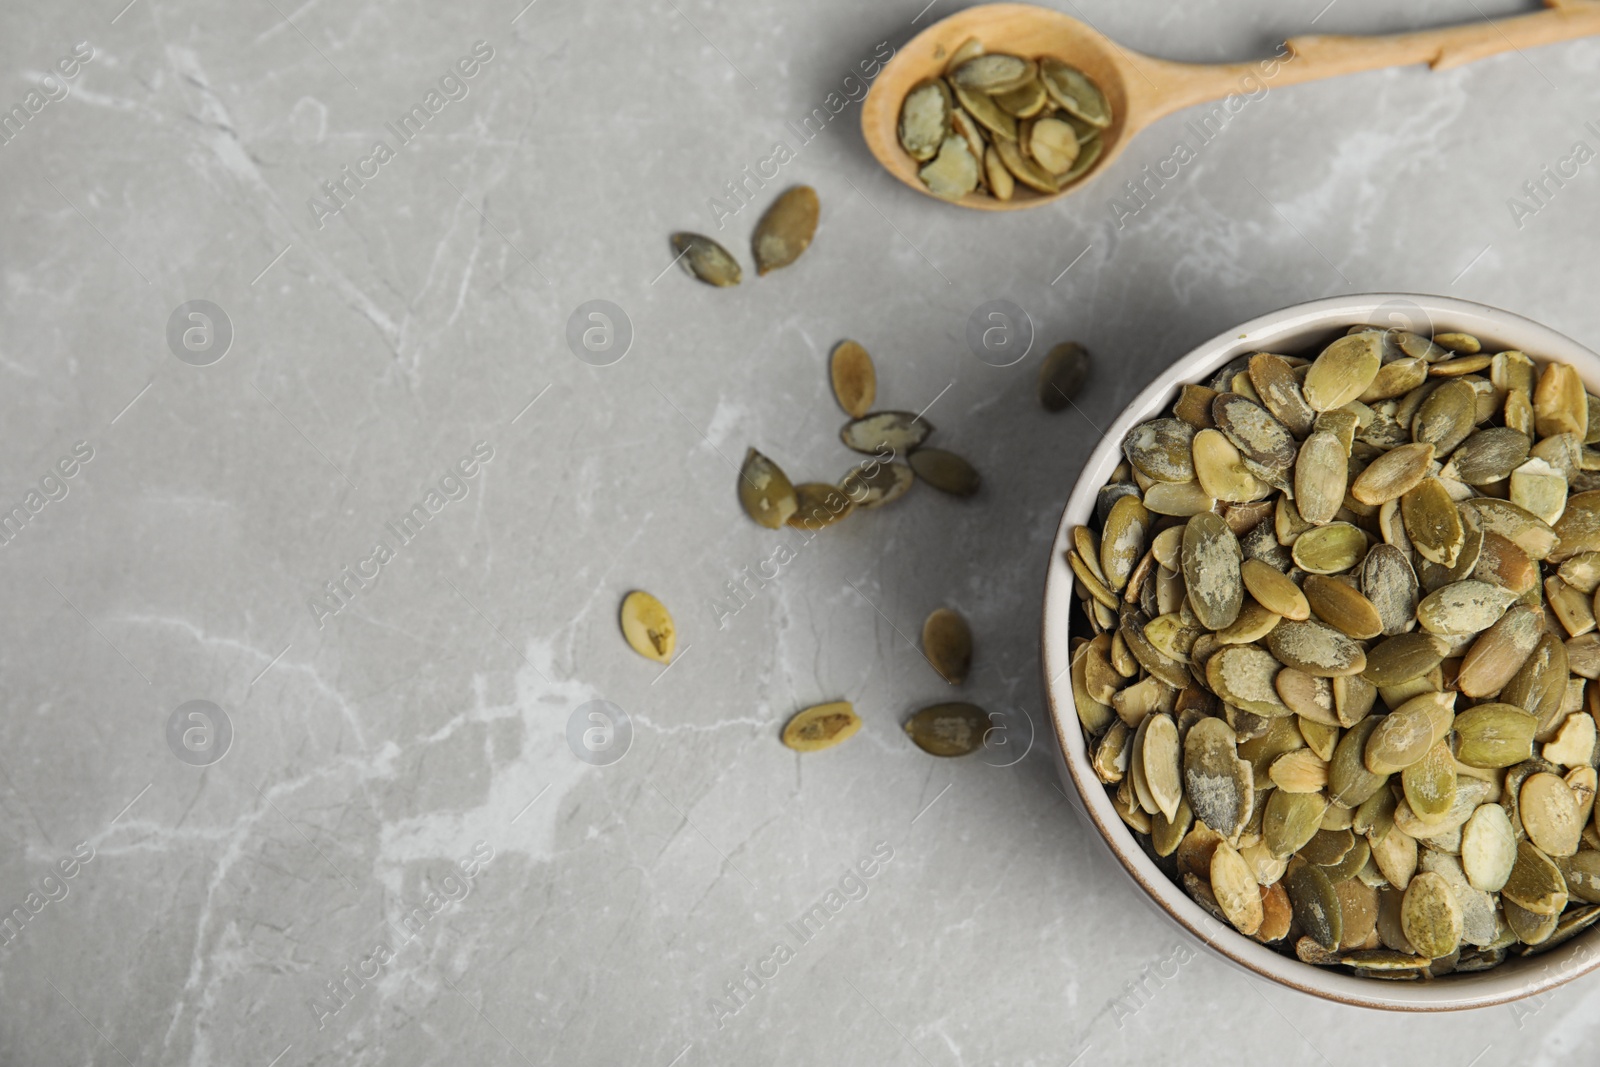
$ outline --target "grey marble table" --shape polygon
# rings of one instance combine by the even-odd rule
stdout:
[[[1248,102],[1164,184],[1134,201],[1124,185],[1173,156],[1184,118],[1158,125],[1089,190],[1043,210],[1000,217],[952,210],[904,189],[875,166],[858,133],[863,74],[949,7],[896,3],[249,0],[63,0],[0,10],[0,166],[6,197],[0,240],[0,498],[7,513],[0,634],[0,911],[0,1060],[7,1064],[1003,1064],[1230,1063],[1503,1065],[1593,1061],[1600,978],[1518,1006],[1427,1019],[1342,1010],[1243,975],[1184,940],[1138,899],[1059,788],[1043,729],[1036,631],[1045,555],[1065,495],[1101,426],[1167,361],[1229,325],[1291,302],[1348,291],[1424,291],[1484,299],[1600,345],[1594,266],[1600,168],[1567,160],[1600,140],[1600,42],[1559,45],[1436,74],[1417,67],[1268,92]],[[845,471],[824,358],[846,336],[877,357],[882,405],[929,411],[941,440],[982,468],[984,493],[964,503],[925,490],[810,541],[757,528],[737,511],[733,463],[753,444],[807,479]],[[1302,30],[1377,33],[1522,11],[1511,1],[1059,2],[1143,52],[1194,61],[1254,58]],[[937,604],[959,607],[979,635],[969,697],[1012,717],[1014,748],[937,762],[907,744],[898,723],[946,693],[907,638]],[[820,191],[823,221],[812,249],[791,269],[715,291],[671,267],[670,232],[703,230],[746,259],[753,220],[775,193],[799,181]],[[1077,338],[1097,360],[1078,412],[1044,413],[1031,395],[1038,354],[1004,369],[976,360],[963,339],[969,314],[992,298],[1023,306],[1044,345]],[[649,588],[677,614],[681,657],[665,672],[622,644],[615,612],[629,589]],[[800,706],[850,698],[866,726],[845,748],[799,759],[776,735]],[[599,699],[625,711],[633,736],[622,759],[579,760],[568,738],[579,708]],[[605,354],[567,344],[574,313],[602,299],[619,309]]]

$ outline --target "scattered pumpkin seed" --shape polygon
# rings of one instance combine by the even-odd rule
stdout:
[[[736,259],[722,245],[707,236],[688,232],[681,232],[673,235],[671,239],[674,250],[681,256],[687,270],[695,277],[709,284],[720,287],[729,287],[739,284],[743,272]]]
[[[954,686],[964,682],[971,665],[972,649],[972,634],[964,618],[954,610],[941,607],[930,613],[923,625],[921,636],[924,654],[937,673]]]
[[[785,745],[799,752],[819,751],[836,746],[855,734],[863,724],[850,703],[841,701],[813,706],[798,713],[788,721],[783,731],[782,740]]]
[[[951,757],[966,755],[981,748],[992,722],[987,712],[975,704],[956,702],[933,705],[922,709],[907,720],[903,729],[918,747],[934,756]]]
[[[620,624],[629,647],[641,655],[664,664],[670,663],[676,640],[676,628],[670,613],[659,600],[647,592],[635,590],[624,598],[620,611]]]
[[[820,205],[815,189],[801,184],[782,193],[758,223],[753,236],[753,250],[759,276],[790,265],[808,248],[814,236],[820,214]]]
[[[754,448],[749,448],[740,472],[738,487],[740,501],[747,514],[759,524],[769,529],[779,529],[798,509],[799,504],[795,488],[781,468]]]
[[[979,489],[981,480],[978,473],[967,460],[952,452],[935,448],[920,448],[910,454],[908,462],[919,478],[937,490],[956,496],[965,497],[974,495]]]
[[[1054,412],[1063,410],[1069,406],[1087,378],[1091,366],[1087,349],[1075,342],[1065,342],[1052,347],[1041,364],[1038,388],[1040,401],[1047,410]]]
[[[841,408],[855,420],[868,415],[876,395],[876,373],[871,357],[860,344],[852,340],[845,340],[834,349],[830,362],[830,375],[834,394]]]

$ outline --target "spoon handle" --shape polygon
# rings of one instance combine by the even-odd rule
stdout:
[[[1140,58],[1135,67],[1147,77],[1131,79],[1130,89],[1146,92],[1152,119],[1189,106],[1237,94],[1252,96],[1263,89],[1390,67],[1424,63],[1437,70],[1459,66],[1495,54],[1600,34],[1600,0],[1546,0],[1547,9],[1537,13],[1421,31],[1384,36],[1312,35],[1292,38],[1286,43],[1287,54],[1276,60],[1218,65],[1186,64]]]

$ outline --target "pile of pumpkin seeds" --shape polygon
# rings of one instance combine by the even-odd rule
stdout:
[[[981,42],[971,37],[951,55],[942,77],[929,78],[915,85],[902,103],[898,134],[903,149],[922,166],[918,175],[933,195],[955,201],[979,190],[1000,201],[1012,200],[1018,183],[1040,194],[1052,195],[1077,181],[1095,164],[1104,149],[1100,133],[1114,121],[1110,106],[1098,86],[1080,70],[1052,56],[1034,60],[1003,53],[985,53]]]
[[[752,237],[752,250],[759,276],[790,265],[808,248],[814,236],[820,214],[820,203],[814,188],[800,184],[781,194],[759,221]],[[739,284],[742,278],[742,269],[738,261],[724,246],[706,235],[690,232],[672,234],[671,244],[689,274],[708,284],[719,287],[729,287]]]
[[[1600,920],[1600,820],[1595,811],[1600,645],[1600,405],[1571,366],[1485,346],[1467,333],[1417,334],[1358,325],[1308,358],[1259,352],[1234,360],[1205,384],[1184,384],[1169,413],[1128,433],[1123,462],[1098,494],[1094,528],[1076,527],[1068,556],[1091,636],[1073,642],[1070,681],[1093,767],[1142,845],[1202,908],[1245,934],[1303,961],[1382,979],[1422,979],[1489,968],[1560,944]]]
[[[839,432],[845,447],[870,457],[850,469],[837,484],[816,482],[793,483],[779,465],[752,447],[748,449],[738,480],[739,499],[748,516],[765,528],[793,527],[814,530],[837,523],[857,508],[872,509],[901,498],[918,479],[947,494],[962,497],[974,495],[982,484],[979,474],[967,460],[951,451],[923,446],[934,427],[918,414],[902,411],[871,411],[877,392],[877,377],[871,357],[861,344],[847,339],[835,348],[830,360],[830,378],[838,404],[852,419]]]

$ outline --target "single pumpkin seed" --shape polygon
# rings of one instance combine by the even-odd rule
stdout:
[[[1450,381],[1433,390],[1419,407],[1413,425],[1413,437],[1416,442],[1435,445],[1436,455],[1448,455],[1472,433],[1476,421],[1477,397],[1471,385],[1460,381]]]
[[[1051,99],[1066,112],[1097,128],[1105,128],[1112,124],[1112,110],[1099,87],[1079,69],[1052,57],[1045,57],[1039,61],[1039,77]]]
[[[1364,756],[1365,767],[1374,774],[1387,774],[1402,770],[1423,758],[1436,741],[1434,726],[1441,705],[1447,710],[1454,700],[1454,694],[1426,693],[1409,700],[1380,720],[1367,743]]]
[[[1048,104],[1048,97],[1036,76],[1016,88],[1005,91],[993,93],[995,101],[1001,108],[1019,119],[1033,118],[1041,113]],[[1074,135],[1073,140],[1076,148],[1076,139]]]
[[[670,662],[675,648],[676,628],[670,613],[659,600],[647,592],[636,590],[624,597],[620,611],[620,624],[625,638],[630,647],[642,656],[665,664]]]
[[[1034,160],[1052,175],[1060,175],[1069,171],[1080,153],[1080,145],[1073,127],[1064,121],[1053,118],[1042,118],[1032,124],[1027,142],[1028,148]],[[1041,104],[1044,96],[1042,85],[1039,89]]]
[[[673,235],[671,241],[673,248],[681,257],[686,269],[693,276],[709,284],[720,287],[730,287],[738,284],[742,276],[742,270],[738,262],[722,245],[708,237],[695,233],[681,232]]]
[[[1183,797],[1183,786],[1180,766],[1182,751],[1177,728],[1172,718],[1165,714],[1154,714],[1149,717],[1142,728],[1144,735],[1141,749],[1142,769],[1151,797],[1158,811],[1169,820],[1174,819]]]
[[[1406,937],[1421,955],[1436,959],[1458,949],[1462,933],[1462,915],[1460,906],[1445,879],[1437,873],[1425,872],[1412,878],[1406,890],[1402,906],[1402,924]]]
[[[980,487],[981,481],[979,474],[967,460],[949,451],[933,448],[921,448],[910,454],[908,462],[919,478],[934,488],[951,495],[963,497],[974,495]]]
[[[1013,140],[999,139],[994,146],[1004,166],[1019,182],[1039,192],[1052,194],[1056,191],[1055,176],[1032,159],[1024,155],[1018,142]]]
[[[1292,550],[1293,562],[1304,571],[1314,574],[1335,574],[1347,571],[1361,563],[1368,549],[1367,537],[1358,527],[1345,522],[1333,522],[1307,531],[1296,538]]]
[[[1569,856],[1577,851],[1582,829],[1575,798],[1566,782],[1554,774],[1541,772],[1529,776],[1523,783],[1519,792],[1518,813],[1524,828],[1535,845],[1547,856]]]
[[[1379,636],[1383,631],[1383,621],[1376,606],[1366,597],[1346,582],[1319,575],[1309,575],[1304,582],[1304,594],[1317,617],[1351,638],[1366,640]],[[1367,566],[1364,560],[1363,572]]]
[[[1211,656],[1205,667],[1206,678],[1211,689],[1228,704],[1267,717],[1292,714],[1291,710],[1279,699],[1273,683],[1281,665],[1271,654],[1253,645],[1225,647]]]
[[[1444,739],[1440,739],[1417,761],[1404,768],[1402,775],[1402,783],[1407,803],[1418,816],[1425,819],[1437,818],[1446,814],[1453,806],[1457,785],[1457,774],[1455,761],[1450,748]]]
[[[790,719],[783,730],[782,739],[785,745],[799,752],[819,751],[836,746],[855,734],[863,724],[849,702],[834,702],[806,708]]]
[[[1462,830],[1461,861],[1467,879],[1474,888],[1487,892],[1499,892],[1509,877],[1517,856],[1516,837],[1505,809],[1498,804],[1485,803],[1475,811]]]
[[[749,448],[739,475],[738,490],[740,501],[748,516],[759,524],[770,529],[779,529],[798,509],[798,500],[795,488],[781,468],[754,448]]]
[[[1307,747],[1286,753],[1273,760],[1268,776],[1279,789],[1291,793],[1318,793],[1326,786],[1328,778],[1328,763]]]
[[[856,506],[838,487],[825,483],[803,483],[795,487],[797,507],[785,522],[790,527],[815,531],[844,519]],[[1107,595],[1114,604],[1114,598],[1108,591]]]
[[[1286,858],[1300,851],[1317,833],[1329,802],[1318,793],[1293,793],[1275,788],[1267,797],[1262,824],[1262,839],[1275,856]]]
[[[876,377],[873,362],[864,347],[851,339],[842,342],[834,349],[830,362],[830,374],[833,391],[841,408],[854,419],[862,418],[870,411],[876,395]]]
[[[1238,757],[1236,733],[1222,719],[1206,718],[1195,724],[1183,740],[1183,777],[1185,794],[1196,819],[1216,833],[1231,836],[1248,820],[1255,800],[1253,776],[1250,765]]]
[[[1445,476],[1473,485],[1488,485],[1508,477],[1512,471],[1527,460],[1530,444],[1528,436],[1508,427],[1490,427],[1473,432],[1453,452],[1443,471]]]
[[[1035,76],[1037,66],[1033,62],[1014,55],[999,53],[992,53],[971,58],[953,70],[952,77],[955,83],[963,87],[992,94],[1007,92],[1024,84]]]
[[[1274,681],[1275,692],[1286,706],[1303,719],[1332,726],[1340,725],[1336,709],[1331,679],[1306,673],[1291,667],[1286,667],[1279,671]]]
[[[1288,619],[1303,621],[1310,617],[1310,605],[1299,587],[1282,572],[1259,560],[1249,559],[1243,561],[1240,570],[1242,582],[1253,598],[1269,610]]]
[[[1466,539],[1460,512],[1439,479],[1429,477],[1401,496],[1401,511],[1407,535],[1417,553],[1427,560],[1448,567],[1454,565]]]
[[[1583,384],[1575,368],[1565,363],[1549,362],[1540,374],[1533,398],[1537,432],[1542,437],[1565,433],[1575,433],[1581,437],[1587,434],[1588,405]]]
[[[949,90],[941,79],[934,78],[921,82],[908,93],[902,104],[899,125],[900,144],[912,158],[924,163],[936,155],[950,131],[952,106]]]
[[[970,668],[972,653],[972,634],[964,618],[954,610],[941,607],[930,613],[924,623],[921,636],[924,654],[936,671],[947,681],[956,686],[963,683]]]
[[[1418,485],[1427,474],[1434,455],[1434,446],[1430,443],[1412,443],[1391,449],[1367,466],[1350,487],[1350,493],[1357,500],[1368,505],[1379,505],[1389,500],[1397,499]]]
[[[871,455],[881,455],[886,448],[894,456],[905,455],[920,446],[934,428],[917,414],[900,411],[883,411],[852,420],[841,429],[840,438],[847,447],[855,451]]]
[[[1255,390],[1268,411],[1299,438],[1311,434],[1317,415],[1306,402],[1297,376],[1289,363],[1280,356],[1269,353],[1258,353],[1250,358],[1248,374]]]
[[[1366,655],[1361,646],[1334,628],[1315,620],[1300,622],[1286,620],[1268,633],[1267,642],[1274,656],[1283,664],[1320,677],[1334,677],[1361,673],[1366,668]]]
[[[1417,619],[1422,628],[1434,634],[1471,634],[1486,630],[1502,617],[1516,597],[1510,591],[1489,583],[1473,579],[1466,579],[1443,586],[1423,598],[1417,609]]]
[[[1342,910],[1333,885],[1321,868],[1297,857],[1289,862],[1284,878],[1284,883],[1293,908],[1295,918],[1310,939],[1328,951],[1336,950],[1342,941],[1343,931]]]
[[[1101,543],[1100,566],[1109,586],[1115,591],[1122,591],[1144,551],[1151,523],[1150,513],[1137,497],[1125,497],[1114,504],[1103,528]]]
[[[922,709],[905,722],[904,730],[918,747],[932,755],[943,757],[955,757],[968,754],[981,748],[992,723],[988,713],[976,705],[958,702],[937,704]]]
[[[903,463],[867,461],[847,473],[841,480],[839,488],[858,508],[869,509],[879,507],[897,500],[909,490],[915,479],[911,468]]]
[[[1069,406],[1087,378],[1090,367],[1090,359],[1087,350],[1077,342],[1064,342],[1053,347],[1042,362],[1038,385],[1040,402],[1049,411],[1060,411]]]
[[[1216,500],[1235,502],[1251,501],[1266,495],[1269,489],[1254,477],[1244,466],[1238,449],[1221,433],[1214,429],[1203,429],[1196,434],[1192,444],[1193,462],[1198,482],[1207,495]]]
[[[1347,474],[1346,449],[1333,434],[1320,430],[1309,435],[1301,446],[1294,470],[1295,503],[1302,518],[1316,526],[1331,522],[1345,498]]]
[[[919,169],[918,175],[930,192],[943,199],[957,201],[976,190],[981,180],[981,157],[974,156],[966,139],[956,134],[945,138],[936,157]]]
[[[1013,198],[1015,190],[1015,179],[1006,168],[997,151],[992,145],[987,145],[982,158],[984,176],[990,195],[1003,202],[1009,201]]]
[[[1556,864],[1531,841],[1523,840],[1517,843],[1517,857],[1507,880],[1500,891],[1502,899],[1539,916],[1557,916],[1567,904],[1568,896],[1565,880]]]
[[[1231,845],[1224,841],[1218,844],[1213,852],[1210,870],[1210,884],[1219,905],[1231,924],[1243,934],[1254,935],[1262,924],[1264,913],[1260,888],[1249,865]]]
[[[997,147],[1000,142],[1016,143],[1019,133],[1016,119],[1000,107],[989,94],[967,88],[952,82],[951,87],[961,108],[983,127],[1000,140],[990,147]]]
[[[759,275],[790,265],[808,248],[814,236],[821,208],[815,190],[808,186],[800,185],[787,190],[773,204],[758,223],[753,236],[753,249]]]
[[[1340,407],[1356,399],[1370,386],[1380,367],[1384,335],[1373,331],[1340,337],[1323,350],[1313,362],[1307,374],[1303,387],[1307,402],[1313,410],[1321,412]]]
[[[1192,517],[1185,526],[1182,545],[1183,572],[1190,604],[1201,624],[1212,630],[1219,630],[1231,624],[1237,617],[1243,602],[1243,585],[1240,574],[1242,555],[1238,540],[1223,518],[1211,511]]]
[[[1218,395],[1212,406],[1212,414],[1217,426],[1240,451],[1243,458],[1257,465],[1266,474],[1277,473],[1279,477],[1291,469],[1297,457],[1298,447],[1293,434],[1264,408],[1238,393],[1226,392]]]

